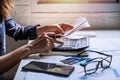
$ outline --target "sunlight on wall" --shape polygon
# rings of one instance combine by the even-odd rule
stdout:
[[[38,0],[38,3],[76,3],[83,2],[87,2],[84,0]]]
[[[37,4],[38,2],[38,4],[45,3],[115,3],[120,1],[118,0],[38,0]]]

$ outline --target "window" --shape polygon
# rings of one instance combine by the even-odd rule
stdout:
[[[31,5],[32,5],[31,8],[32,15],[31,13],[32,19],[32,24],[36,24],[40,22],[42,24],[50,24],[64,22],[72,23],[77,18],[80,16],[83,16],[87,18],[90,24],[93,28],[90,29],[118,29],[119,25],[120,10],[120,0],[32,0]],[[118,1],[119,3],[117,3]]]
[[[44,3],[42,4],[47,3],[119,3],[120,1],[118,0],[38,0],[38,2],[36,3],[40,4]]]
[[[69,13],[67,12],[72,13],[87,13],[85,12],[89,13],[98,12],[96,13],[101,12],[99,13],[104,12],[108,12],[106,13],[111,12],[118,12],[120,11],[120,0],[32,0],[32,12],[37,13],[48,13],[46,12],[50,13],[49,12],[53,13],[51,12],[57,13],[55,12],[59,13],[57,12],[62,13]],[[118,1],[119,3],[117,3]]]

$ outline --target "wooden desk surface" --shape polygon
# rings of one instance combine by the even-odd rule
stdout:
[[[111,30],[113,31],[109,30],[111,31],[86,31],[89,32],[95,32],[96,36],[96,37],[91,38],[90,41],[90,49],[93,49],[103,51],[112,51],[113,55],[112,53],[113,57],[113,61],[111,65],[113,67],[117,69],[118,67],[119,69],[120,63],[119,65],[120,53],[120,41],[119,43],[120,39],[120,30],[114,30],[116,31]],[[39,61],[43,59],[39,57],[33,57],[35,58],[31,58],[22,60],[20,64],[16,74],[14,80],[24,80],[25,76],[26,76],[26,72],[21,71],[22,66],[23,66],[31,61]],[[65,58],[61,56],[55,56],[58,58],[60,58],[52,61],[53,62]],[[118,77],[117,75],[118,79],[120,79],[120,68],[118,72],[119,73]],[[42,58],[47,58],[46,62],[49,58],[49,56],[44,57]],[[94,56],[92,55],[90,54],[90,56]]]

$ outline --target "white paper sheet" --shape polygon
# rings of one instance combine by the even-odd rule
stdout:
[[[83,72],[82,74],[79,70],[80,69],[77,70],[68,77],[62,77],[48,74],[42,73],[28,72],[25,78],[25,80],[120,80],[120,75],[119,75],[117,70],[115,69],[109,68],[103,71],[104,70],[101,70],[99,71],[94,74],[85,76]]]
[[[80,17],[74,22],[76,23],[73,23],[74,28],[73,29],[68,31],[64,33],[64,36],[66,36],[70,35],[75,32],[78,31],[79,31],[84,28],[90,27],[90,26],[86,18],[84,17]]]
[[[102,69],[98,69],[96,73],[94,74],[85,76],[84,73],[85,75],[84,71],[83,67],[82,67],[78,64],[76,64],[72,65],[76,68],[75,69],[72,74],[68,77],[64,77],[58,76],[53,75],[44,73],[31,72],[27,72],[26,76],[25,76],[24,80],[96,80],[97,77],[97,80],[120,80],[120,75],[119,64],[115,64],[116,60],[117,62],[119,58],[119,56],[114,57],[116,58],[113,57],[113,60],[110,68],[104,70]],[[55,63],[60,63],[59,61],[66,58],[67,57],[59,56],[50,56],[48,57],[49,56],[42,58],[40,61]]]

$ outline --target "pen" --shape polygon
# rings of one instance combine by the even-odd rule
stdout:
[[[55,39],[57,38],[66,37],[61,34],[56,34],[54,35],[48,35],[51,37]]]

